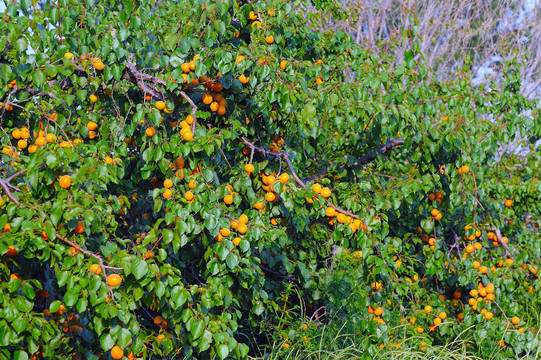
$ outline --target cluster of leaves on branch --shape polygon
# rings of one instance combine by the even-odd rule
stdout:
[[[317,4],[318,12],[304,14],[300,2],[271,0],[254,2],[220,1],[59,1],[39,3],[26,0],[8,3],[0,27],[0,121],[2,142],[0,228],[0,358],[145,358],[152,356],[243,358],[267,343],[308,348],[309,339],[332,314],[343,320],[367,355],[394,341],[397,325],[404,336],[422,335],[424,344],[442,342],[473,326],[475,337],[471,344],[482,352],[527,353],[532,347],[534,319],[527,315],[540,306],[539,287],[540,156],[530,142],[528,156],[505,155],[496,163],[499,146],[510,141],[519,130],[534,139],[541,135],[537,105],[519,96],[518,64],[510,64],[503,85],[478,89],[466,80],[442,85],[427,77],[415,32],[405,33],[413,44],[400,67],[387,71],[394,62],[392,46],[375,55],[364,51],[342,32],[321,32],[311,28],[311,18],[339,15],[333,3]]]

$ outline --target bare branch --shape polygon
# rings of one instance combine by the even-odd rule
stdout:
[[[389,139],[386,143],[377,149],[371,154],[359,157],[355,163],[355,165],[365,165],[375,160],[379,154],[383,154],[391,150],[392,148],[400,146],[404,144],[404,139]],[[305,180],[307,183],[327,174],[328,165],[325,165],[321,171],[310,177]],[[342,168],[346,165],[343,165]]]
[[[362,156],[357,159],[356,165],[365,165],[375,160],[378,155],[383,154],[389,151],[395,147],[396,147],[400,146],[404,144],[404,140],[402,139],[389,139],[386,143],[377,149],[372,153],[368,155]]]
[[[499,229],[497,228],[490,228],[486,230],[493,231],[496,235],[497,241],[501,244],[505,251],[505,256],[508,258],[514,259],[510,252],[509,248],[507,243],[503,241],[503,238],[501,233]]]
[[[26,169],[18,172],[12,175],[5,179],[0,179],[0,186],[11,201],[18,205],[20,205],[20,203],[13,195],[11,191],[12,190],[19,192],[20,192],[20,189],[10,184],[10,182],[14,179],[27,171]]]

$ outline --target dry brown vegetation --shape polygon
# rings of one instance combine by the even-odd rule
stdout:
[[[393,38],[400,39],[402,29],[411,30],[416,26],[421,40],[421,51],[425,54],[428,67],[435,72],[438,80],[447,81],[460,77],[464,70],[470,71],[473,77],[480,80],[486,75],[497,74],[503,62],[514,57],[522,64],[521,74],[524,81],[520,90],[524,96],[539,96],[541,81],[541,0],[519,0],[515,1],[503,0],[411,0],[407,1],[387,0],[341,0],[342,6],[349,8],[350,17],[343,21],[330,20],[326,26],[339,27],[351,34],[356,42],[366,48],[381,52],[382,44],[389,43]],[[401,62],[405,51],[412,45],[407,39],[396,50],[396,64]]]

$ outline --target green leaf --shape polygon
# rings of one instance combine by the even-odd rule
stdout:
[[[110,350],[115,344],[115,343],[110,333],[106,333],[101,336],[99,340],[100,342],[100,344],[103,350],[106,351]]]
[[[22,52],[26,51],[26,50],[28,46],[28,42],[26,38],[24,37],[20,37],[14,44],[17,51]]]
[[[179,40],[179,36],[177,34],[171,33],[172,34],[167,34],[165,37],[165,45],[166,49],[170,50],[174,50],[178,45]]]
[[[432,218],[428,218],[421,221],[421,226],[423,230],[427,233],[431,233],[433,231],[434,227],[434,221]]]
[[[32,80],[34,84],[38,87],[42,86],[45,82],[46,78],[44,71],[36,70],[32,72]]]
[[[137,280],[139,280],[145,276],[148,272],[148,265],[145,261],[138,258],[136,258],[133,262],[131,267],[131,271]]]
[[[229,268],[232,269],[236,268],[239,264],[239,259],[237,255],[230,253],[226,256],[226,263]]]
[[[218,356],[222,359],[224,359],[228,356],[229,352],[229,349],[227,345],[223,344],[219,344],[218,347],[217,352]]]
[[[165,243],[169,243],[173,241],[175,237],[174,231],[169,229],[164,229],[163,232],[163,238],[165,242]]]
[[[193,341],[197,340],[203,333],[204,329],[205,329],[205,325],[204,321],[197,319],[193,319],[191,323],[190,322],[189,330]]]
[[[23,350],[18,350],[14,352],[14,356],[13,359],[16,360],[25,360],[29,359],[29,357],[27,353]]]
[[[199,346],[201,352],[206,351],[210,346],[212,342],[212,333],[209,331],[205,329],[203,334],[201,338],[200,337]]]
[[[171,292],[171,298],[173,302],[172,306],[174,310],[178,310],[187,300],[189,296],[190,296],[188,291],[182,287],[178,286],[175,286]]]
[[[16,332],[20,334],[21,333],[27,328],[28,323],[28,319],[21,317],[19,317],[13,321],[12,326]]]
[[[17,309],[22,312],[30,312],[33,308],[33,303],[29,301],[29,300],[22,296],[18,296],[14,301],[14,304]]]
[[[52,314],[53,313],[59,310],[61,303],[62,302],[58,300],[54,300],[49,306],[49,310]]]

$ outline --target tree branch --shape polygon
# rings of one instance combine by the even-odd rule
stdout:
[[[504,242],[503,239],[502,235],[499,229],[497,228],[490,228],[486,230],[493,231],[496,235],[497,241],[501,244],[505,251],[505,254],[507,258],[510,258],[514,260],[514,258],[511,254],[507,243]]]
[[[104,264],[102,257],[90,251],[86,250],[82,248],[74,242],[71,241],[56,233],[56,237],[66,243],[75,248],[82,253],[86,255],[94,258],[99,261],[99,265],[102,271],[102,273],[105,279],[105,282],[107,286],[110,297],[114,300],[114,295],[111,288],[107,282],[107,276],[106,269],[113,270],[123,270],[123,268],[117,267],[108,266]]]
[[[255,150],[265,155],[269,155],[271,156],[284,158],[287,164],[296,183],[304,189],[306,189],[306,184],[300,179],[292,165],[288,154],[284,152],[275,152],[256,146],[244,137],[240,137],[241,141],[251,149]]]
[[[9,199],[17,205],[20,205],[20,203],[13,195],[11,191],[12,190],[19,192],[20,192],[20,189],[10,184],[11,181],[20,175],[26,172],[27,171],[26,169],[18,172],[5,179],[0,179],[0,186],[3,190]]]
[[[288,154],[284,152],[275,152],[259,147],[255,146],[252,142],[248,141],[245,137],[241,137],[240,140],[251,149],[259,152],[265,155],[272,156],[284,159],[287,164],[292,176],[297,184],[304,189],[306,189],[306,184],[300,179],[292,165],[290,158]],[[353,218],[360,220],[359,216],[354,214],[335,205],[331,203],[327,204],[332,207],[336,210],[340,212],[350,216]]]
[[[392,148],[400,146],[404,144],[404,139],[389,139],[386,143],[377,149],[371,154],[359,157],[355,163],[355,165],[359,166],[368,164],[376,159],[378,155],[383,154],[391,150]],[[327,170],[329,165],[325,165],[322,170],[310,177],[304,180],[308,182],[312,181],[322,176],[327,174]]]
[[[383,154],[387,152],[393,148],[396,147],[403,145],[405,141],[404,139],[389,139],[386,143],[377,149],[371,154],[359,157],[357,160],[355,164],[358,165],[365,165],[375,160],[378,155]]]
[[[285,275],[279,272],[270,269],[257,262],[254,262],[263,272],[274,277],[281,279],[283,279],[291,283],[299,284],[298,280],[296,279],[294,275]]]

